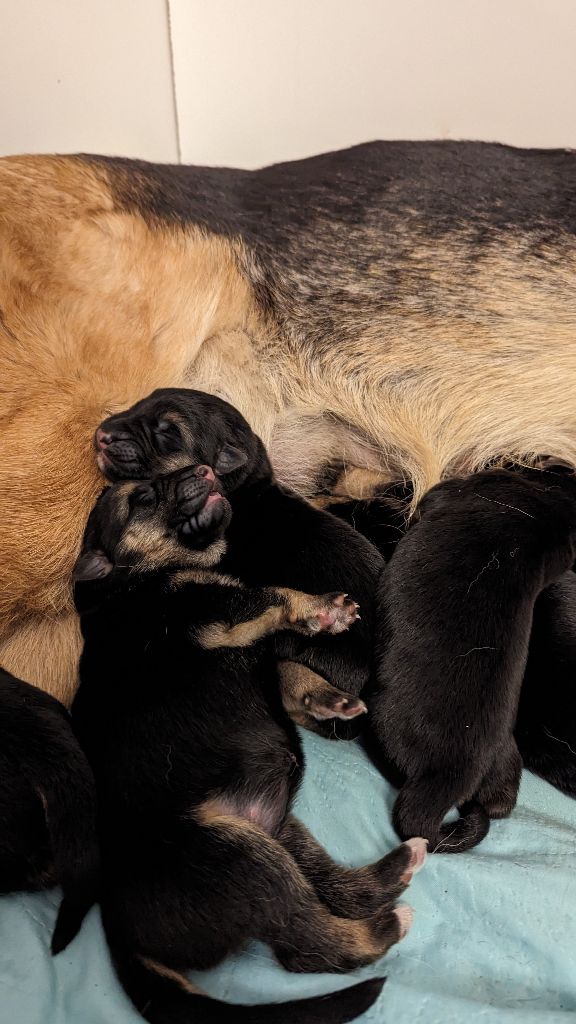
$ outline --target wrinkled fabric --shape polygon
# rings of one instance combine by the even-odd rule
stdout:
[[[534,776],[524,772],[518,805],[511,819],[492,823],[488,838],[471,853],[430,857],[423,871],[415,877],[405,899],[416,909],[411,933],[378,964],[351,975],[291,975],[276,965],[266,947],[256,944],[211,971],[192,975],[207,992],[229,1001],[249,1003],[311,995],[346,987],[354,979],[385,973],[389,977],[379,1001],[360,1019],[366,1024],[565,1024],[576,1017],[576,803]],[[90,912],[77,939],[58,958],[51,958],[48,947],[60,893],[0,898],[0,1024],[136,1024],[141,1021],[117,982],[108,955],[97,908]],[[355,744],[333,743],[303,732],[307,761],[306,774],[295,811],[337,860],[350,866],[371,862],[397,843],[389,818],[395,793]]]

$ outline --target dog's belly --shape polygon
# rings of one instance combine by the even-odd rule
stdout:
[[[273,787],[264,792],[245,790],[240,791],[226,790],[217,796],[210,797],[200,807],[201,817],[216,818],[238,818],[261,829],[271,835],[275,835],[284,820],[289,809],[290,797],[290,789],[286,779],[282,779]],[[194,818],[199,815],[196,807],[193,811]]]

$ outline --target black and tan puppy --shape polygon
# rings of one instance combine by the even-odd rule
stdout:
[[[96,828],[96,795],[92,772],[72,730],[69,715],[60,703],[47,694],[0,669],[0,893],[38,890],[61,884],[68,909],[77,924],[69,926],[66,915],[62,915],[62,925],[75,934],[85,914],[96,898],[99,858]]]
[[[401,846],[374,865],[356,871],[338,867],[289,812],[302,772],[302,752],[295,727],[281,706],[276,675],[275,634],[285,629],[312,636],[321,630],[336,634],[353,623],[357,607],[341,593],[316,597],[285,588],[251,589],[221,572],[233,512],[209,466],[188,467],[146,483],[120,483],[103,492],[90,518],[76,572],[76,597],[84,639],[79,688],[72,710],[75,726],[94,769],[99,794],[103,862],[102,919],[119,976],[136,1007],[153,1024],[199,1021],[337,1022],[352,1019],[376,998],[382,981],[363,983],[331,998],[264,1007],[227,1006],[204,997],[187,982],[185,970],[211,967],[253,938],[269,943],[280,962],[291,971],[347,971],[378,958],[405,933],[411,911],[394,902],[426,856],[422,839]]]
[[[238,411],[220,398],[193,390],[163,389],[100,424],[95,440],[99,466],[109,480],[140,479],[196,462],[210,464],[235,512],[227,534],[228,550],[221,568],[252,586],[280,585],[318,593],[339,589],[349,592],[362,607],[362,621],[335,642],[322,634],[309,638],[286,634],[277,648],[282,658],[286,705],[297,720],[330,736],[351,735],[350,720],[366,709],[357,698],[369,680],[375,585],[384,562],[376,548],[346,523],[308,503],[293,492],[277,484],[265,448]],[[335,693],[315,673],[340,690]],[[321,728],[322,719],[334,719],[325,726]]]
[[[382,631],[377,667],[377,684],[370,703],[372,728],[403,785],[392,814],[399,836],[423,835],[446,852],[465,850],[478,843],[488,830],[490,817],[508,816],[515,804],[522,762],[513,733],[528,653],[534,605],[539,594],[574,564],[576,533],[576,480],[535,472],[522,474],[492,471],[438,485],[421,502],[419,520],[400,542],[381,579],[379,596]],[[452,806],[464,807],[472,801],[457,823],[441,824]]]

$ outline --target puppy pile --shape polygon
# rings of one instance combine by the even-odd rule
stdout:
[[[4,673],[0,677],[0,715],[5,736],[1,806],[7,826],[0,840],[0,891],[62,885],[63,897],[51,946],[56,954],[70,943],[90,906],[97,900],[117,974],[138,1011],[153,1024],[199,1021],[344,1022],[361,1014],[378,996],[384,980],[370,980],[326,998],[250,1007],[212,1001],[189,982],[186,971],[212,967],[253,939],[266,942],[287,971],[347,971],[375,961],[407,932],[411,909],[397,901],[431,849],[451,853],[472,848],[487,834],[490,820],[512,813],[523,762],[572,795],[576,795],[576,763],[566,730],[574,700],[571,674],[576,658],[576,480],[553,471],[495,470],[442,483],[427,494],[407,532],[386,501],[319,509],[277,484],[264,447],[239,413],[225,402],[196,391],[162,390],[101,424],[96,433],[97,461],[108,482],[90,517],[73,577],[84,643],[71,719],[53,699]],[[338,866],[290,812],[305,766],[295,722],[333,739],[362,734],[374,757],[400,790],[394,809],[394,825],[403,843],[372,866],[354,870]],[[461,816],[448,824],[443,820],[455,805]]]

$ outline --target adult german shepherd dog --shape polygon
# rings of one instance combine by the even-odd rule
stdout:
[[[493,144],[383,142],[254,171],[162,165],[92,156],[18,157],[0,160],[0,420],[2,424],[0,590],[0,664],[24,679],[44,678],[50,691],[67,702],[73,694],[80,639],[68,583],[86,519],[101,485],[90,451],[97,423],[159,387],[192,386],[220,395],[239,408],[269,449],[279,479],[305,494],[372,494],[392,480],[411,480],[416,501],[437,480],[479,469],[499,457],[531,462],[543,454],[576,466],[576,153],[560,150],[521,150]]]

